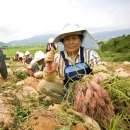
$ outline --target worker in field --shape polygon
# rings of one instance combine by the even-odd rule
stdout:
[[[45,66],[45,60],[44,62],[45,54],[40,50],[36,52],[34,56],[34,59],[31,61],[29,66],[28,67],[28,74],[31,76],[38,78],[42,78],[43,76],[43,70]]]
[[[94,48],[98,48],[97,42],[94,40],[92,36],[88,33],[86,29],[82,28],[76,24],[67,24],[63,29],[63,31],[56,37],[54,41],[55,43],[59,42],[64,45],[64,50],[58,53],[56,53],[53,50],[48,52],[47,53],[45,57],[46,66],[43,73],[44,77],[45,80],[42,80],[39,84],[38,89],[41,90],[42,90],[47,94],[53,97],[53,99],[57,101],[57,102],[62,100],[64,93],[65,92],[66,92],[69,87],[69,84],[74,81],[79,80],[83,77],[83,75],[87,74],[87,75],[92,73],[92,71],[95,66],[99,66],[101,63],[99,55],[93,50],[87,48],[88,45],[91,45],[91,48],[96,47]],[[56,74],[61,79],[62,83],[56,83],[55,80]],[[78,70],[74,69],[76,68],[80,68]]]
[[[6,79],[8,74],[7,69],[5,62],[5,58],[2,50],[0,48],[0,73],[3,79]]]
[[[13,61],[18,61],[19,57],[19,51],[16,52],[16,53],[12,58]]]
[[[33,58],[31,54],[30,55],[30,51],[26,51],[25,54],[25,63],[30,64],[30,62],[31,62]]]
[[[52,49],[50,48],[54,48],[55,51],[57,48],[57,46],[54,42],[54,38],[49,38],[48,43],[46,47],[46,53]]]
[[[40,81],[38,86],[37,89],[42,92],[46,95],[50,97],[54,103],[61,103],[63,100],[64,108],[66,111],[70,108],[71,108],[74,114],[78,112],[78,116],[80,114],[89,117],[89,120],[93,121],[88,123],[94,128],[91,129],[97,130],[101,130],[99,124],[95,120],[97,119],[97,115],[102,122],[105,127],[104,128],[108,127],[113,116],[114,115],[113,106],[109,96],[107,92],[104,88],[102,88],[100,84],[105,80],[103,71],[107,71],[106,67],[102,65],[102,63],[98,54],[93,49],[98,47],[97,41],[95,41],[93,37],[88,33],[86,29],[80,27],[79,25],[75,24],[67,24],[63,29],[63,31],[55,38],[54,43],[58,43],[63,44],[64,48],[64,50],[57,53],[52,49],[52,50],[46,53],[45,60],[46,65],[43,71],[43,75],[44,79]]]
[[[19,52],[18,57],[18,62],[22,62],[23,64],[24,57],[24,53],[23,52]]]

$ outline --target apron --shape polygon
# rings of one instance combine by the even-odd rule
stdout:
[[[86,63],[84,61],[84,48],[82,47],[80,47],[80,56],[81,62],[73,64],[74,65],[69,65],[68,61],[65,57],[64,51],[62,51],[60,52],[63,59],[65,63],[64,76],[65,77],[64,82],[64,91],[68,91],[67,90],[69,87],[69,83],[71,83],[75,81],[80,80],[85,74],[89,74],[93,71],[89,68],[91,67]]]

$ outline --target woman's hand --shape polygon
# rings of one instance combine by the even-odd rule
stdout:
[[[42,78],[43,76],[43,71],[37,71],[39,72],[35,72],[34,75],[35,78]]]
[[[45,61],[46,63],[53,62],[54,61],[54,57],[55,53],[53,48],[52,47],[51,51],[47,52],[45,57]]]

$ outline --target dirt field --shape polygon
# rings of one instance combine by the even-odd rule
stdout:
[[[2,80],[1,76],[0,78],[0,129],[3,130],[88,130],[84,126],[79,123],[75,124],[72,126],[66,122],[59,123],[56,119],[55,111],[58,109],[56,108],[60,109],[60,106],[57,106],[49,100],[46,100],[46,96],[43,95],[38,93],[36,87],[40,80],[31,77],[27,77],[25,80],[21,80],[19,77],[20,81],[16,82],[16,75],[12,74],[5,80]],[[107,63],[108,64],[107,66],[108,70],[113,71],[117,69],[122,68],[127,72],[130,74],[130,64],[128,65],[116,63]],[[22,64],[16,63],[11,62],[10,65],[12,72],[21,67],[23,67],[25,72],[26,70],[26,66]]]

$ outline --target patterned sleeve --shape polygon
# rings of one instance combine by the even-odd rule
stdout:
[[[97,52],[93,50],[89,50],[89,62],[88,62],[91,68],[92,68],[97,65],[100,65],[101,64],[101,60],[100,57]]]
[[[57,63],[58,67],[59,65],[60,53],[56,53],[54,57],[54,61]]]

